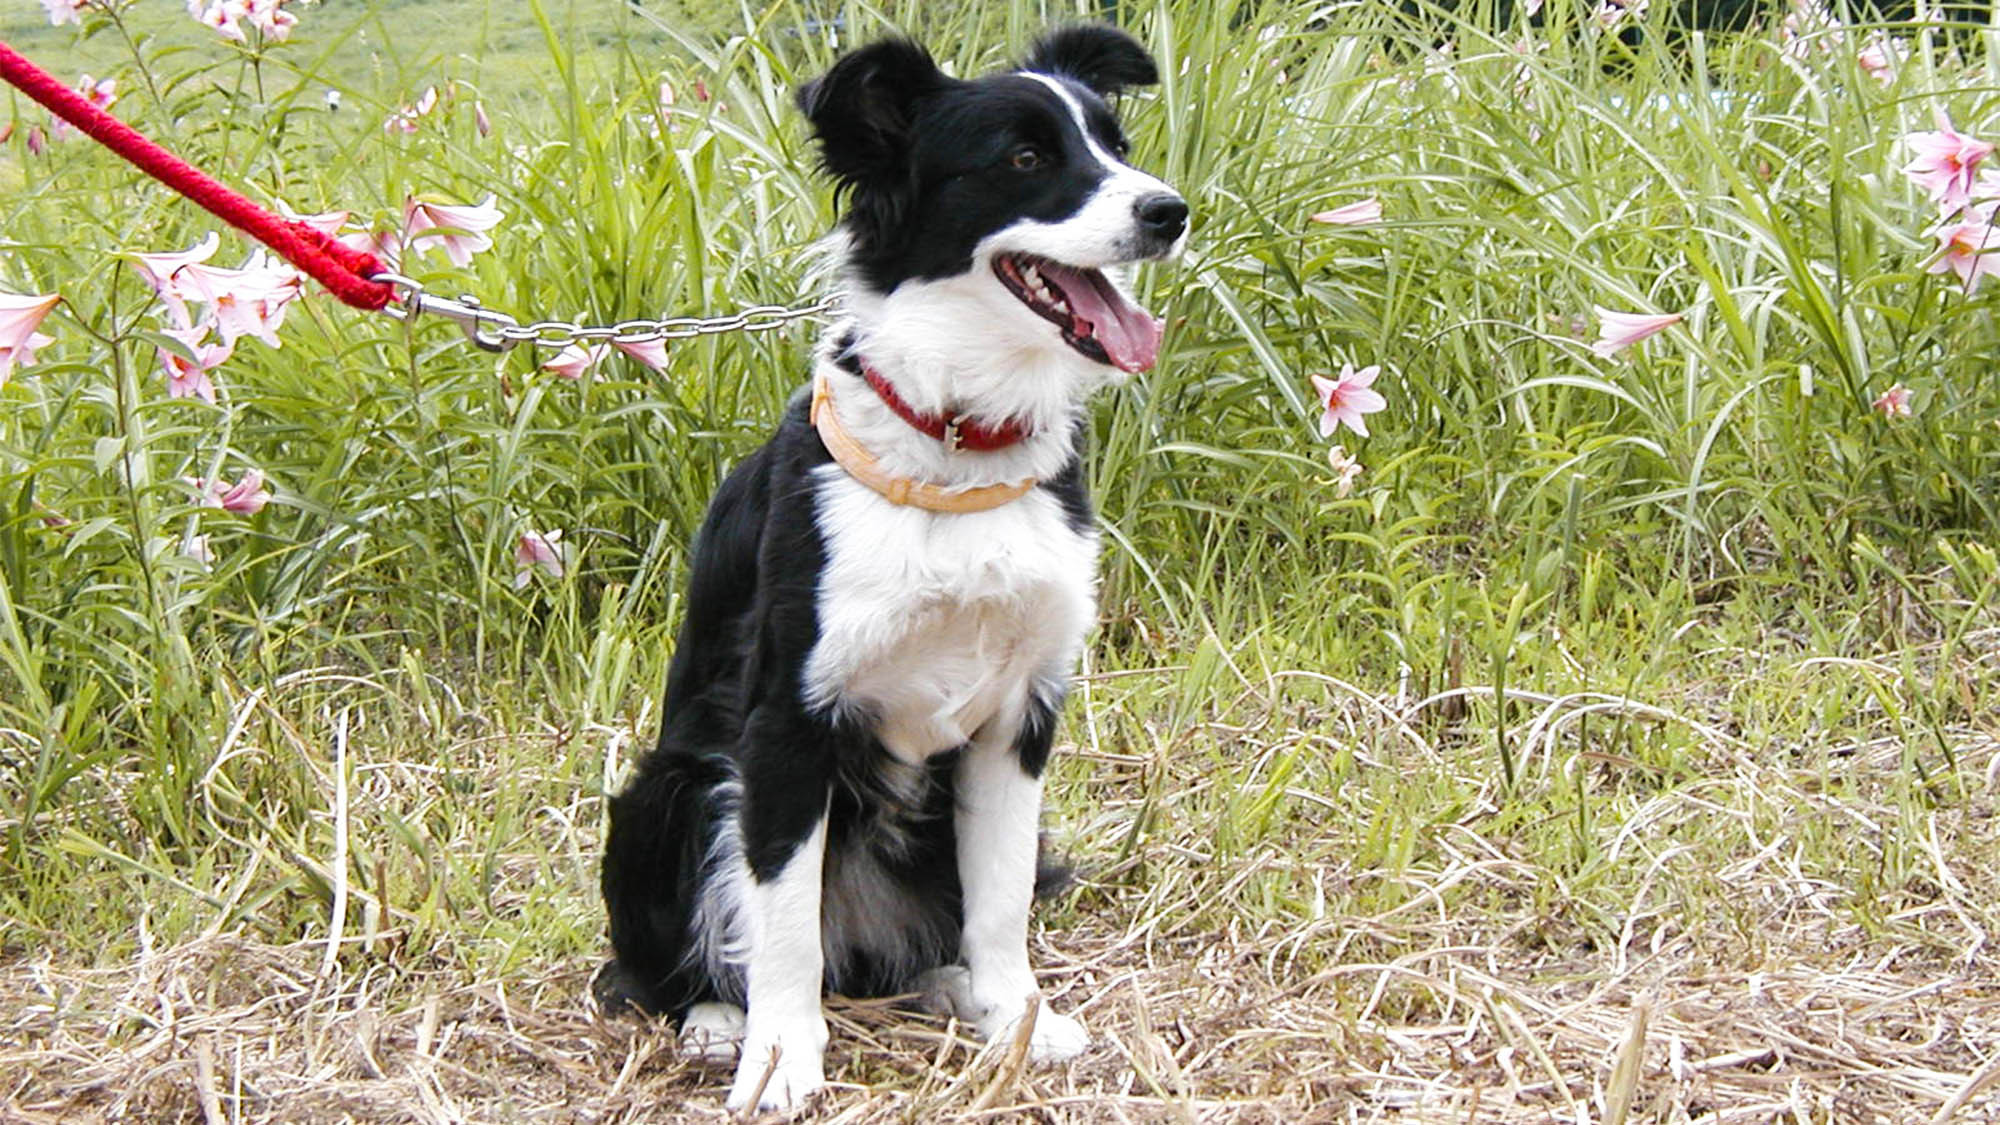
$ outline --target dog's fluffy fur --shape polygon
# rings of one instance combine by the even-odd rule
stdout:
[[[1177,253],[1186,238],[1186,204],[1160,181],[1129,166],[1109,98],[1157,78],[1151,58],[1124,32],[1091,25],[1045,35],[1018,69],[965,82],[945,76],[918,45],[895,39],[854,51],[798,94],[846,205],[840,231],[845,313],[822,342],[814,367],[832,386],[841,423],[890,473],[954,490],[1037,477],[1027,495],[987,511],[950,514],[896,505],[834,464],[796,396],[771,440],[737,467],[718,491],[697,538],[684,621],[670,671],[660,742],[612,804],[602,879],[616,956],[599,981],[607,1001],[677,1016],[690,1045],[739,1062],[729,1106],[790,1107],[823,1084],[822,989],[878,996],[931,988],[989,1037],[1008,1034],[1038,993],[1026,954],[1027,917],[1038,873],[1040,784],[1069,675],[1094,614],[1096,538],[1081,468],[1084,400],[1095,387],[1153,362],[1160,331],[1100,270]],[[955,451],[899,418],[861,375],[866,363],[916,411],[1020,423],[1026,439],[996,451]],[[1069,1058],[1089,1042],[1077,1022],[1042,1008],[1031,1041],[1040,1059]]]

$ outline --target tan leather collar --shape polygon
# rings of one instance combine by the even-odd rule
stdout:
[[[877,459],[865,449],[841,426],[833,403],[831,384],[825,373],[816,375],[810,414],[811,421],[831,456],[850,476],[896,504],[947,513],[965,513],[989,510],[1016,499],[1030,491],[1038,482],[1032,477],[1015,483],[949,490],[934,484],[891,475],[881,468]]]

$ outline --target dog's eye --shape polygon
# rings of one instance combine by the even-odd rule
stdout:
[[[1119,136],[1114,141],[1112,147],[1113,154],[1122,160],[1129,155],[1131,146],[1128,140],[1124,136]]]
[[[1037,171],[1045,164],[1045,158],[1040,150],[1030,145],[1022,145],[1013,150],[1009,158],[1009,163],[1014,169],[1022,171]]]

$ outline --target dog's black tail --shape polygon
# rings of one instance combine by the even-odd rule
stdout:
[[[609,802],[609,830],[601,876],[615,957],[599,974],[592,989],[607,1012],[639,1011],[680,1017],[692,1005],[717,996],[698,946],[697,915],[703,872],[717,828],[717,814],[724,786],[733,776],[724,756],[670,751],[664,747],[644,757],[632,782]]]

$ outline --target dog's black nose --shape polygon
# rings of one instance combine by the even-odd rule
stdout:
[[[1180,196],[1170,193],[1158,193],[1139,199],[1135,204],[1135,215],[1144,233],[1170,243],[1179,237],[1185,228],[1189,212],[1187,204]]]

